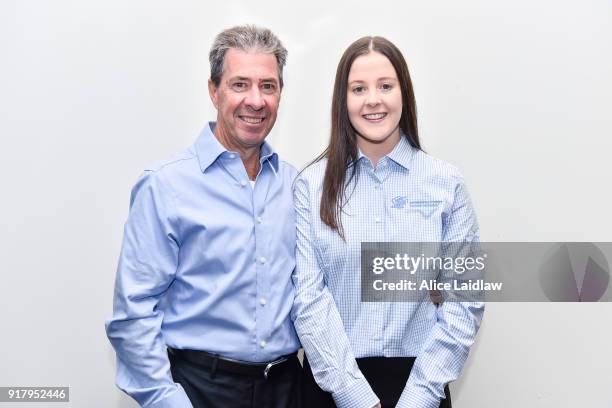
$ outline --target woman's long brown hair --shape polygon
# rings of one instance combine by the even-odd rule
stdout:
[[[400,86],[403,106],[399,126],[411,146],[421,150],[418,134],[416,104],[411,81],[407,65],[399,49],[386,38],[376,37],[362,37],[350,45],[344,53],[337,68],[333,96],[331,115],[331,133],[328,147],[312,162],[315,163],[327,157],[320,207],[320,216],[322,221],[344,238],[344,232],[341,219],[341,212],[347,198],[346,188],[350,182],[356,175],[355,171],[358,153],[355,130],[350,123],[347,106],[348,78],[351,66],[356,58],[373,51],[378,52],[387,57],[395,69]],[[346,176],[348,168],[352,168],[348,180]]]

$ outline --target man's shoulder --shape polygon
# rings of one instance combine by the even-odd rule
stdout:
[[[297,174],[297,170],[293,165],[286,161],[279,158],[278,157],[279,171],[279,172],[292,181],[294,180]]]
[[[146,186],[154,190],[154,192],[167,190],[174,191],[177,186],[184,184],[178,181],[188,179],[188,175],[193,173],[195,169],[199,169],[195,152],[190,148],[178,152],[166,159],[156,161],[145,167],[138,180],[132,190],[132,197]]]
[[[192,161],[197,159],[195,152],[192,148],[188,148],[181,151],[163,160],[159,160],[152,163],[145,167],[144,171],[147,172],[157,173],[161,172],[166,173],[171,173],[175,171],[181,170],[181,167],[192,165]]]

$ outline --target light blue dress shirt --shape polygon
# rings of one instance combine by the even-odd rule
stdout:
[[[356,365],[355,358],[378,356],[391,357],[417,357],[410,376],[397,407],[416,408],[437,408],[445,385],[458,377],[480,324],[485,304],[477,302],[444,302],[438,309],[432,302],[361,302],[361,285],[360,246],[362,241],[384,242],[475,242],[480,238],[477,221],[462,177],[455,168],[412,147],[403,136],[392,152],[380,159],[375,169],[367,157],[360,153],[356,166],[357,177],[347,186],[349,199],[344,208],[342,219],[346,241],[322,222],[319,215],[325,160],[308,167],[297,179],[294,192],[297,215],[297,240],[296,269],[293,277],[296,293],[292,317],[317,382],[324,391],[331,392],[338,407],[371,408],[379,400]]]
[[[192,407],[184,390],[172,380],[165,345],[175,348],[202,350],[233,359],[254,362],[270,361],[294,352],[300,347],[290,316],[295,291],[290,277],[295,265],[295,214],[292,198],[292,183],[296,174],[295,169],[279,159],[266,142],[261,148],[259,173],[253,187],[238,153],[227,151],[213,135],[215,123],[211,123],[202,132],[193,146],[172,159],[148,168],[134,187],[116,278],[113,316],[106,324],[107,334],[117,353],[117,385],[145,407]]]

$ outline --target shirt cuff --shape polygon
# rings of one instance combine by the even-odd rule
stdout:
[[[170,394],[164,398],[153,403],[147,406],[147,408],[193,408],[193,406],[184,390],[181,385],[177,383],[176,385],[177,387],[176,391]]]
[[[335,403],[338,408],[373,408],[379,401],[379,399],[373,391],[366,379],[362,377],[359,381],[339,392],[332,394]]]
[[[395,408],[438,408],[440,404],[440,399],[431,393],[427,388],[421,387],[407,387],[403,391],[399,401],[398,402]]]

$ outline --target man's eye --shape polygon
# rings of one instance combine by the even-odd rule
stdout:
[[[263,84],[262,85],[262,89],[265,91],[270,92],[274,92],[276,89],[276,85],[272,83],[265,83]]]
[[[236,82],[232,84],[232,89],[239,91],[245,90],[247,88],[247,84],[244,82]]]

